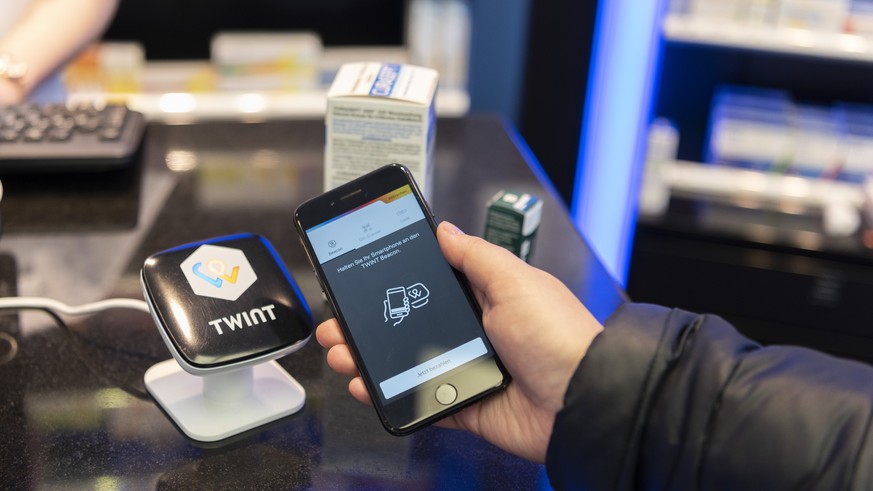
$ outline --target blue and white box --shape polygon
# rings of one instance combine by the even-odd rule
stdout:
[[[727,85],[718,87],[713,98],[706,162],[765,171],[785,171],[791,163],[794,143],[791,119],[795,105],[787,91],[752,87]]]
[[[835,105],[838,123],[843,142],[845,158],[841,172],[838,177],[842,180],[861,183],[873,174],[873,105],[841,102]]]
[[[784,28],[803,29],[818,32],[839,33],[845,30],[849,17],[852,0],[781,0],[779,4],[778,26]]]
[[[432,185],[432,160],[436,129],[436,121],[434,104],[439,78],[438,71],[428,68],[403,64],[370,62],[346,63],[341,66],[328,92],[325,122],[326,128],[324,178],[324,191],[329,190],[389,163],[401,163],[409,168],[426,197],[430,197]]]

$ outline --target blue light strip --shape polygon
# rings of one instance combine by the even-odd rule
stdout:
[[[571,211],[575,224],[617,280],[625,285],[639,189],[639,180],[645,156],[645,142],[651,115],[652,96],[660,48],[660,31],[666,4],[664,0],[600,0],[598,10],[580,142],[575,188]]]

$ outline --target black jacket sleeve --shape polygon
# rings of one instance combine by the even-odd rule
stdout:
[[[873,412],[873,367],[797,347],[764,347],[740,335],[730,324],[715,316],[702,316],[652,305],[624,304],[609,318],[570,381],[563,410],[557,415],[545,463],[551,483],[557,489],[625,490],[630,489],[774,490],[787,489],[857,490],[873,488],[873,436],[870,429]]]

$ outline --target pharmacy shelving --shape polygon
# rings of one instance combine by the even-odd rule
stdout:
[[[110,94],[91,92],[78,92],[70,94],[70,103],[85,102],[100,104],[111,101],[122,101],[130,108],[144,114],[148,121],[171,123],[179,123],[199,121],[236,119],[251,120],[321,118],[325,115],[327,94],[326,88],[291,91],[230,91],[190,92],[182,91],[123,93]],[[435,100],[435,112],[441,117],[457,117],[466,114],[469,107],[469,95],[464,89],[440,89]]]
[[[856,127],[844,126],[849,109],[873,108],[873,38],[855,33],[840,32],[838,21],[819,30],[789,28],[790,23],[770,14],[767,23],[740,22],[730,14],[720,19],[683,12],[666,15],[661,32],[661,63],[653,85],[655,121],[667,121],[676,135],[656,140],[644,175],[627,288],[633,299],[717,314],[734,323],[740,331],[763,343],[799,344],[873,362],[873,340],[868,327],[873,256],[873,189],[870,178],[864,179],[863,154]],[[718,96],[734,89],[784,98],[786,119],[768,120],[783,133],[762,131],[757,111],[768,107],[765,100],[740,106],[753,112],[725,112]],[[725,137],[725,121],[749,122],[744,143]],[[838,114],[833,127],[810,125],[807,110],[825,115],[832,107]],[[839,158],[833,158],[828,142],[838,142]],[[717,7],[730,3],[712,0]],[[778,155],[768,151],[778,146]]]
[[[672,12],[665,17],[662,30],[663,45],[662,62],[658,79],[655,84],[655,117],[668,119],[676,126],[680,139],[676,158],[683,162],[705,162],[710,155],[709,141],[714,97],[725,86],[742,86],[784,92],[797,105],[826,108],[846,104],[873,107],[873,93],[867,88],[873,84],[873,39],[857,34],[789,28],[775,23],[757,24]],[[731,189],[711,190],[702,178],[696,183],[688,181],[687,186],[700,185],[701,192],[730,193]],[[851,193],[859,192],[860,185],[831,181]],[[707,169],[700,171],[710,176],[715,170]],[[815,204],[816,196],[807,196],[807,200]],[[823,180],[822,186],[830,186],[829,181]],[[792,189],[777,186],[770,189]]]
[[[324,49],[319,59],[316,79],[308,85],[291,90],[239,89],[221,89],[216,81],[215,70],[209,60],[151,61],[134,64],[138,90],[105,90],[103,86],[91,87],[86,84],[72,87],[69,96],[70,103],[86,102],[91,103],[122,102],[132,109],[143,113],[149,121],[175,123],[215,120],[252,120],[318,118],[324,117],[328,88],[333,75],[342,63],[356,61],[379,61],[389,63],[409,63],[409,52],[403,47],[377,47],[334,47]],[[466,114],[470,106],[470,97],[465,87],[441,84],[436,96],[435,109],[439,117],[458,117]]]
[[[803,213],[813,210],[822,217],[821,229],[827,236],[842,237],[857,233],[873,200],[873,188],[870,183],[855,183],[829,179],[815,178],[703,163],[677,160],[661,162],[649,167],[643,183],[640,202],[640,212],[645,215],[657,216],[665,212],[670,195],[709,201],[717,201],[735,206],[784,212]]]
[[[692,43],[721,47],[767,51],[780,54],[810,56],[841,60],[873,63],[873,39],[857,34],[834,32],[824,32],[762,24],[739,23],[718,19],[679,14],[669,14],[665,19],[663,26],[663,34],[666,41]]]
[[[664,185],[677,192],[685,194],[698,193],[713,197],[754,199],[759,202],[794,204],[823,207],[839,202],[861,210],[866,201],[863,184],[783,174],[772,173],[747,169],[685,161],[675,161],[664,164],[658,173]]]

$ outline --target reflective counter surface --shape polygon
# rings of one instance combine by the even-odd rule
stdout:
[[[313,340],[301,350],[277,361],[308,391],[305,407],[296,414],[224,441],[206,444],[186,439],[144,390],[143,375],[150,366],[171,357],[150,316],[139,311],[115,309],[89,316],[56,318],[42,311],[0,311],[0,488],[11,489],[528,489],[548,486],[543,467],[514,457],[465,432],[432,428],[399,439],[383,430],[373,410],[354,401],[346,390],[347,380],[327,368],[323,349]],[[0,296],[42,296],[73,305],[117,297],[142,299],[138,274],[146,257],[161,250],[217,236],[243,232],[261,234],[275,246],[313,310],[316,324],[330,315],[291,222],[295,205],[321,191],[324,128],[322,120],[149,126],[139,162],[129,168],[104,174],[1,175],[5,193],[0,204]],[[531,263],[560,277],[603,321],[626,297],[576,231],[552,188],[539,179],[525,146],[499,118],[482,116],[438,120],[432,207],[437,219],[450,219],[468,233],[482,235],[486,201],[501,188],[531,192],[545,199],[544,213]]]

